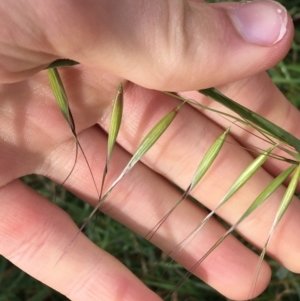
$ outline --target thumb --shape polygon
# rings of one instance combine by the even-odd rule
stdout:
[[[288,50],[292,41],[293,29],[291,19],[283,6],[270,0],[241,3],[228,3],[208,4],[197,1],[171,0],[167,1],[155,0],[150,1],[114,0],[61,0],[44,1],[42,6],[39,0],[20,0],[17,4],[13,1],[0,7],[0,68],[0,81],[5,82],[19,80],[44,67],[56,58],[67,58],[75,60],[85,65],[95,67],[122,77],[142,86],[160,90],[184,91],[223,85],[268,69],[282,59]]]

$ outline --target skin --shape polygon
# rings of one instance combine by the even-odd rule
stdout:
[[[61,184],[73,166],[74,140],[52,96],[45,71],[38,72],[57,58],[69,58],[81,62],[79,66],[62,69],[61,73],[70,101],[79,137],[98,183],[100,183],[106,156],[106,144],[111,102],[121,80],[125,86],[125,107],[122,127],[106,183],[111,183],[122,170],[143,137],[160,118],[177,105],[179,101],[154,90],[167,90],[176,91],[214,108],[219,106],[194,92],[199,89],[215,86],[228,96],[264,116],[298,137],[299,112],[293,108],[264,72],[283,58],[292,43],[293,28],[289,17],[286,34],[274,45],[258,46],[243,40],[231,23],[228,14],[229,4],[208,5],[200,1],[140,1],[134,4],[130,1],[87,0],[59,1],[20,0],[0,3],[0,141],[0,179],[0,253],[29,274],[64,294],[72,300],[126,300],[161,300],[111,255],[100,249],[81,234],[59,263],[57,261],[78,230],[68,215],[19,181],[19,177],[34,173],[44,175]],[[185,189],[188,185],[198,163],[206,151],[227,124],[222,118],[186,105],[178,115],[173,124],[137,166],[119,184],[102,207],[103,211],[138,233],[145,236],[181,196],[170,181]],[[229,237],[202,265],[195,270],[195,274],[229,298],[240,300],[248,298],[258,257],[233,237]],[[253,159],[252,155],[242,148],[225,143],[224,148],[211,169],[192,195],[209,208],[213,208],[236,177]],[[300,273],[300,264],[298,258],[300,227],[299,215],[300,205],[294,200],[271,240],[268,253],[290,270]],[[204,217],[207,213],[187,200],[172,215],[153,238],[153,242],[165,251],[172,250]],[[271,159],[218,214],[229,223],[234,223],[258,194],[286,165]],[[247,219],[238,229],[247,240],[259,247],[263,246],[285,188],[283,185],[258,211]],[[226,230],[213,218],[208,224],[184,250],[174,255],[175,259],[189,269]],[[75,170],[66,183],[66,187],[91,205],[96,205],[97,196],[84,160],[80,156]],[[229,141],[237,144],[265,147],[263,143],[233,126]],[[269,283],[271,269],[263,263],[254,295],[261,293]]]

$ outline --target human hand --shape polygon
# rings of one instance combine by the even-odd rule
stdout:
[[[282,8],[269,1],[241,5],[225,3],[210,5],[195,1],[140,1],[133,5],[132,1],[57,1],[24,0],[0,5],[0,67],[0,81],[11,84],[1,86],[0,120],[1,128],[0,167],[3,172],[1,176],[0,253],[28,273],[74,300],[114,300],[160,300],[121,264],[81,234],[60,262],[55,264],[78,230],[70,218],[60,209],[32,191],[17,179],[21,176],[33,173],[44,175],[61,184],[73,165],[74,141],[54,101],[44,72],[36,73],[57,58],[65,57],[79,61],[81,65],[61,72],[67,90],[80,139],[98,183],[101,181],[106,152],[106,133],[111,104],[120,80],[126,79],[124,114],[119,140],[111,164],[107,181],[111,182],[121,171],[143,137],[159,119],[178,104],[176,100],[151,89],[184,92],[217,85],[222,92],[297,135],[299,114],[287,101],[264,72],[282,58],[289,48],[293,32],[291,21]],[[187,105],[180,112],[172,125],[140,163],[120,183],[100,209],[144,236],[181,196],[170,181],[185,189],[198,163],[207,149],[227,125],[217,116],[201,112]],[[248,297],[258,257],[234,238],[230,236],[194,273],[228,297],[234,299],[244,299]],[[252,156],[244,149],[226,144],[213,167],[192,195],[209,208],[213,208],[236,177],[252,161]],[[299,272],[297,257],[299,246],[299,203],[293,202],[273,237],[269,249],[270,254],[291,270]],[[153,238],[153,242],[164,250],[169,251],[185,238],[207,213],[186,200],[165,223]],[[250,183],[219,212],[220,217],[233,224],[253,199],[284,166],[273,159],[254,176]],[[263,206],[237,229],[247,240],[259,247],[263,246],[284,190],[282,186],[267,204]],[[175,259],[189,269],[225,231],[216,220],[212,220],[182,252],[175,254]],[[75,171],[67,181],[66,187],[94,206],[98,200],[84,160],[80,157]],[[259,26],[255,23],[250,32],[263,35],[242,38],[230,20],[240,12],[245,20],[247,10],[253,15],[257,9],[263,17]],[[255,293],[260,293],[269,282],[270,268],[264,262]],[[231,132],[242,145],[253,143],[254,138],[234,127]],[[217,106],[194,92],[183,93],[211,106]]]

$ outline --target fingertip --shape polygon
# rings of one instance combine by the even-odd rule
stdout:
[[[288,13],[284,6],[274,1],[266,0],[268,1],[254,1],[244,2],[239,5],[228,10],[228,14],[234,27],[243,39],[247,42],[261,46],[271,46],[282,40],[287,32],[288,18]]]

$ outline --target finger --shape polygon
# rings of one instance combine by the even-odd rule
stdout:
[[[148,300],[162,300],[152,292],[123,265],[110,255],[96,246],[82,234],[78,237],[76,241],[61,260],[57,262],[63,253],[65,248],[78,230],[76,226],[71,220],[69,216],[60,209],[47,201],[20,182],[16,181],[0,189],[1,214],[0,236],[1,238],[0,253],[29,274],[65,295],[71,300],[99,300],[99,295],[103,301],[116,300],[140,300],[144,298]]]
[[[17,10],[14,4],[0,7],[2,27],[11,29],[0,32],[1,40],[5,39],[5,44],[0,45],[1,60],[0,81],[7,82],[21,79],[27,71],[30,75],[38,65],[43,67],[55,57],[67,57],[78,61],[85,65],[102,69],[146,87],[162,90],[185,91],[225,84],[267,69],[278,62],[288,50],[293,37],[293,25],[285,9],[277,3],[269,0],[243,3],[227,3],[213,5],[197,1],[141,1],[138,6],[130,1],[119,2],[103,0],[89,0],[83,4],[79,1],[50,1],[42,6],[36,4],[37,0],[19,1]],[[29,67],[26,55],[31,56]],[[33,55],[37,53],[43,53],[35,58]],[[28,15],[24,15],[22,11],[27,11]],[[29,17],[31,12],[35,17]],[[15,41],[18,41],[17,50]]]

